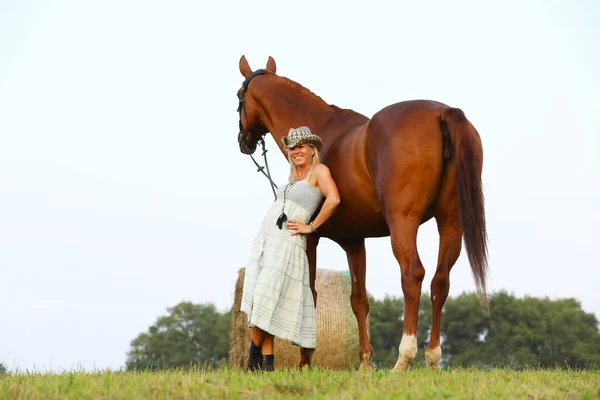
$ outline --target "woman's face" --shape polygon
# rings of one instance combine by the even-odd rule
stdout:
[[[288,152],[291,162],[293,162],[296,167],[302,167],[310,164],[315,151],[309,144],[304,144],[291,148]]]

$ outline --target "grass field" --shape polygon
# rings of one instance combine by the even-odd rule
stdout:
[[[214,371],[205,370],[160,372],[156,373],[112,372],[47,374],[33,373],[8,374],[0,377],[0,399],[139,399],[290,398],[381,399],[445,399],[449,398],[472,399],[600,399],[600,371],[531,370],[525,371],[496,370],[490,371],[459,369],[437,372],[418,368],[403,374],[396,374],[388,370],[364,374],[356,372],[316,370],[294,371],[282,371],[261,375],[248,375],[229,369]]]

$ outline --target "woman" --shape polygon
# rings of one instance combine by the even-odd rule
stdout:
[[[306,251],[306,235],[316,231],[333,213],[340,201],[338,190],[328,168],[319,162],[319,152],[322,147],[322,140],[307,127],[290,128],[287,137],[281,138],[290,163],[290,181],[278,190],[277,198],[264,219],[260,230],[253,243],[250,260],[246,268],[242,298],[241,311],[246,313],[251,331],[251,342],[248,352],[248,363],[245,371],[259,370],[273,371],[274,367],[273,336],[289,340],[294,344],[307,348],[316,348],[316,312],[309,282],[309,272]],[[309,221],[322,203],[321,209],[313,221]]]

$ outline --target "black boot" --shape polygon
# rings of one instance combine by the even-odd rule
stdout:
[[[262,356],[262,367],[263,371],[274,371],[274,355],[266,355]]]
[[[250,344],[248,351],[248,362],[246,367],[245,372],[252,371],[256,371],[261,369],[261,362],[262,356],[261,351],[261,347],[256,345],[251,339]]]

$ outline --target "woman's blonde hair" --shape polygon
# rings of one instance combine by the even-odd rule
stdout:
[[[288,154],[288,158],[290,166],[290,172],[289,181],[292,182],[298,179],[298,174],[296,166],[291,157],[289,151]],[[319,152],[315,146],[309,143],[306,143],[314,150],[314,154],[311,160],[311,168],[313,168],[317,165],[321,163],[320,162]]]

